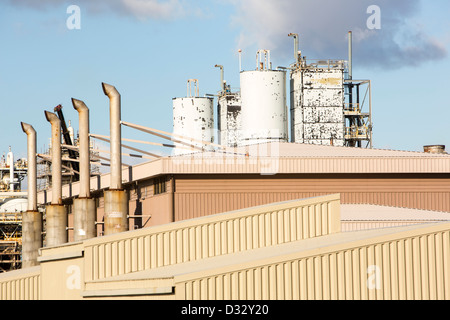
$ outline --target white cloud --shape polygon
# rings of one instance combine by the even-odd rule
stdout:
[[[160,1],[156,0],[122,0],[122,3],[125,9],[127,10],[135,16],[141,19],[151,18],[152,19],[170,19],[178,17],[183,15],[183,7],[181,3],[177,0]]]
[[[345,59],[347,55],[347,31],[353,30],[354,58],[355,64],[388,68],[417,65],[424,62],[442,59],[447,56],[448,40],[435,38],[424,32],[420,26],[412,22],[419,12],[424,0],[268,0],[215,0],[231,4],[236,9],[229,22],[242,31],[237,40],[238,48],[245,49],[255,45],[260,49],[270,49],[273,53],[272,57],[283,59],[292,57],[292,39],[287,36],[291,32],[299,34],[300,48],[307,57],[313,59]],[[204,11],[198,2],[182,0],[41,0],[9,0],[10,5],[23,6],[35,9],[43,9],[53,6],[69,5],[73,2],[88,12],[101,13],[113,12],[119,15],[134,17],[143,20],[171,20],[189,16],[200,17]],[[381,30],[371,30],[367,29],[367,20],[371,14],[366,12],[370,5],[377,5],[381,11]]]
[[[125,15],[131,15],[141,19],[145,19],[166,20],[181,17],[186,11],[186,6],[182,1],[184,0],[38,0],[9,0],[10,5],[26,7],[39,10],[44,10],[52,6],[58,6],[74,4],[78,5],[84,10],[96,13],[103,13],[112,11],[118,14]]]
[[[447,51],[442,42],[424,33],[416,26],[409,23],[409,19],[414,17],[420,10],[420,0],[340,0],[229,0],[235,7],[235,13],[231,22],[242,29],[240,37],[239,48],[256,44],[259,48],[273,50],[281,58],[292,55],[292,39],[286,36],[291,32],[299,34],[300,48],[309,58],[328,59],[343,59],[347,57],[347,34],[349,30],[353,30],[354,56],[355,62],[365,65],[392,67],[399,67],[407,65],[416,65],[420,62],[441,59],[447,56]],[[372,15],[367,13],[367,8],[371,5],[378,5],[381,10],[381,30],[368,30],[367,25],[367,19]]]

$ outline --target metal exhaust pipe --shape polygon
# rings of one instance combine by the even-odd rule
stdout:
[[[43,243],[42,238],[42,216],[39,212],[37,206],[37,171],[36,148],[37,141],[35,129],[29,124],[21,122],[22,129],[27,135],[27,153],[28,171],[27,175],[28,187],[28,204],[27,211],[23,213],[22,224],[22,268],[25,268],[35,266],[39,264],[37,260],[39,247],[40,249]]]
[[[72,98],[72,102],[74,109],[78,112],[79,116],[79,147],[80,181],[80,185],[79,198],[90,198],[90,166],[89,143],[89,110],[83,101]]]
[[[225,90],[224,81],[224,69],[222,65],[215,64],[217,65],[214,66],[220,68],[221,73],[220,74],[220,91],[222,94]]]
[[[10,168],[9,173],[10,171],[9,179],[10,191],[14,193],[14,155],[12,151],[11,150],[11,146],[9,146],[9,151],[7,155],[7,161]]]
[[[288,36],[294,38],[294,60],[296,64],[299,62],[299,52],[298,54],[299,49],[298,38],[298,34],[294,33],[289,33]]]
[[[62,168],[61,145],[61,122],[57,115],[49,111],[45,111],[46,120],[51,123],[52,159],[52,195],[51,204],[46,207],[46,246],[52,246],[59,245],[67,242],[68,239],[67,234],[67,217],[66,210],[62,202]]]
[[[21,122],[23,132],[27,134],[27,153],[28,171],[27,175],[28,193],[28,206],[27,210],[32,211],[37,211],[37,168],[36,151],[37,137],[35,129],[29,124]]]
[[[79,197],[74,200],[74,241],[79,241],[95,237],[97,232],[95,223],[96,219],[96,212],[95,199],[92,199],[90,195],[90,156],[89,133],[89,110],[83,101],[72,98],[72,102],[74,109],[79,113],[79,146],[80,186]]]
[[[128,230],[128,201],[127,192],[122,189],[122,166],[121,159],[122,155],[121,148],[121,96],[114,86],[102,82],[103,93],[107,95],[110,101],[110,146],[111,158],[110,163],[111,167],[110,180],[110,188],[104,192],[105,209],[104,234],[107,235],[122,232]]]
[[[45,114],[47,121],[51,123],[51,136],[52,150],[51,148],[52,156],[52,199],[51,203],[57,205],[62,204],[62,176],[61,145],[61,123],[59,118],[53,113],[45,110]]]
[[[348,34],[348,45],[349,63],[348,67],[349,69],[349,79],[352,80],[352,31],[349,31]]]
[[[111,176],[110,189],[116,189],[118,190],[122,188],[122,179],[121,156],[121,126],[120,122],[121,118],[121,97],[119,93],[114,86],[108,84],[102,83],[102,87],[105,95],[109,96],[110,102],[110,136],[111,144],[110,142],[111,154]]]

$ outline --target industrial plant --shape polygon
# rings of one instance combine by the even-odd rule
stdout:
[[[105,96],[104,110],[109,110],[110,136],[100,136],[90,127],[89,108],[78,96],[71,99],[79,118],[78,135],[65,121],[60,104],[51,111],[43,110],[41,121],[47,121],[52,137],[47,155],[36,152],[36,132],[31,124],[20,122],[28,148],[27,159],[14,160],[12,152],[0,164],[1,227],[0,252],[0,300],[72,299],[227,300],[331,300],[450,299],[450,157],[440,145],[424,146],[424,152],[373,149],[371,80],[353,79],[352,34],[348,33],[348,60],[308,60],[299,49],[299,35],[292,32],[286,36],[294,40],[294,61],[290,66],[273,68],[269,49],[257,50],[254,70],[239,70],[240,88],[232,88],[224,79],[224,65],[216,64],[220,71],[220,86],[217,93],[200,95],[201,79],[187,79],[186,96],[172,98],[173,132],[167,132],[121,119],[121,89],[102,82],[97,91]],[[122,136],[122,126],[145,132],[166,142],[139,141],[169,149],[171,155],[164,156],[126,145],[126,141],[140,142]],[[94,139],[109,143],[108,158],[95,148]],[[122,160],[127,157],[139,157],[150,160],[131,166]],[[27,176],[27,192],[21,192],[21,181]],[[99,166],[110,168],[107,173],[100,173]],[[124,153],[125,148],[140,153]]]

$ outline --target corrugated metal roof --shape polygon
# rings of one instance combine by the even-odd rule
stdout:
[[[139,164],[129,168],[124,168],[122,174],[124,183],[140,180],[148,179],[154,176],[169,174],[259,174],[263,175],[286,174],[356,173],[450,173],[450,154],[436,154],[417,152],[355,148],[304,144],[284,143],[266,143],[244,148],[236,149],[234,153],[206,152],[193,153],[189,155],[166,157]],[[96,189],[104,189],[109,188],[109,172],[99,177],[91,178],[91,186]],[[79,182],[63,186],[63,197],[78,196]],[[44,192],[39,192],[38,199],[39,203],[44,203]],[[47,202],[51,201],[51,192],[47,191]],[[248,150],[249,156],[245,155]]]
[[[356,220],[361,221],[387,221],[396,220],[411,221],[415,220],[426,221],[450,221],[450,212],[440,212],[414,209],[383,206],[376,205],[356,204],[341,204],[341,221],[348,221]]]
[[[370,149],[353,147],[333,146],[298,143],[277,142],[264,143],[235,148],[229,148],[223,152],[194,152],[190,155],[194,157],[217,157],[217,153],[221,156],[245,155],[247,153],[252,156],[270,155],[284,157],[330,157],[334,158],[339,157],[362,157],[366,158],[371,157],[409,157],[432,158],[450,158],[450,155],[446,154],[427,153],[423,152],[382,149]],[[174,156],[171,158],[180,157],[184,157],[182,156]]]
[[[434,154],[421,152],[380,149],[368,149],[352,147],[332,146],[307,144],[289,143],[279,143],[280,156],[291,157],[362,157],[366,158],[373,157],[405,157],[436,158],[450,158],[449,154]]]
[[[240,265],[249,264],[255,265],[264,264],[266,260],[280,259],[281,260],[290,255],[305,255],[320,254],[328,248],[331,250],[339,250],[342,246],[350,248],[354,246],[363,245],[367,246],[370,243],[376,243],[392,237],[400,239],[410,233],[417,234],[430,232],[429,230],[439,229],[448,230],[450,223],[434,223],[402,227],[346,232],[334,234],[292,242],[279,245],[219,256],[183,263],[112,277],[105,279],[99,282],[131,280],[148,279],[160,279],[176,277],[190,277],[190,275],[205,272],[216,272],[215,269],[221,269],[228,268],[232,269],[239,268]]]

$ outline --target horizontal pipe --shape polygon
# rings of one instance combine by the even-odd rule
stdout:
[[[122,138],[122,141],[136,142],[136,143],[153,145],[158,146],[160,146],[172,148],[183,148],[187,149],[192,150],[192,148],[183,147],[170,144],[160,143],[159,143],[148,141],[139,140],[126,138]],[[97,137],[109,139],[110,137],[105,135],[93,134],[91,132],[90,136],[95,138]]]
[[[237,155],[246,155],[244,154],[240,154],[235,152],[236,148],[229,147],[205,141],[184,137],[180,135],[175,134],[152,128],[148,128],[143,126],[130,123],[129,122],[121,121],[121,124],[156,136],[178,143],[191,147],[192,150],[197,149],[195,150],[204,151],[204,149],[180,140],[172,138],[177,137],[181,139],[185,139],[191,141],[201,143],[205,145],[214,146],[224,150],[217,150],[220,152],[231,153]]]
[[[156,158],[160,158],[161,156],[145,151],[126,145],[122,144],[120,145],[123,146],[125,148],[139,152],[143,153]],[[95,138],[103,141],[111,143],[110,140],[111,139],[102,138],[98,136],[95,136]]]
[[[96,159],[95,161],[96,158],[108,161],[110,161],[110,159],[108,158],[102,157],[98,155],[95,154],[91,157],[95,159],[89,162],[92,164],[99,164],[105,166],[110,166],[110,164],[99,163]],[[62,158],[62,160],[67,161],[80,161],[78,160],[77,160],[69,158]],[[122,162],[122,167],[129,167],[132,165],[127,164]],[[44,158],[48,158],[50,157],[40,154],[37,155],[40,157]],[[78,147],[69,146],[76,149]],[[61,146],[65,146],[67,145],[63,145]]]
[[[154,157],[145,156],[137,154],[134,154],[122,153],[123,156],[133,157],[138,158],[142,158],[147,159],[154,160]],[[110,151],[106,150],[98,150],[98,152],[103,153],[110,153]]]
[[[38,152],[37,156],[48,161],[52,162],[51,158],[52,157],[44,154],[39,154]],[[67,157],[62,157],[61,160],[63,161],[78,162],[81,160],[69,158]],[[77,172],[74,169],[67,167],[64,168],[75,172]],[[97,162],[93,161],[91,162],[95,163]],[[62,167],[64,167],[63,165]],[[77,173],[79,173],[78,171]]]
[[[122,124],[154,135],[170,140],[174,142],[183,144],[191,147],[191,148],[203,151],[204,150],[200,147],[195,146],[186,142],[174,139],[172,138],[175,137],[181,139],[183,139],[200,143],[207,145],[215,146],[221,148],[228,148],[225,146],[216,144],[209,142],[186,137],[179,135],[152,128],[148,128],[143,126],[130,123],[129,122],[121,121]]]

